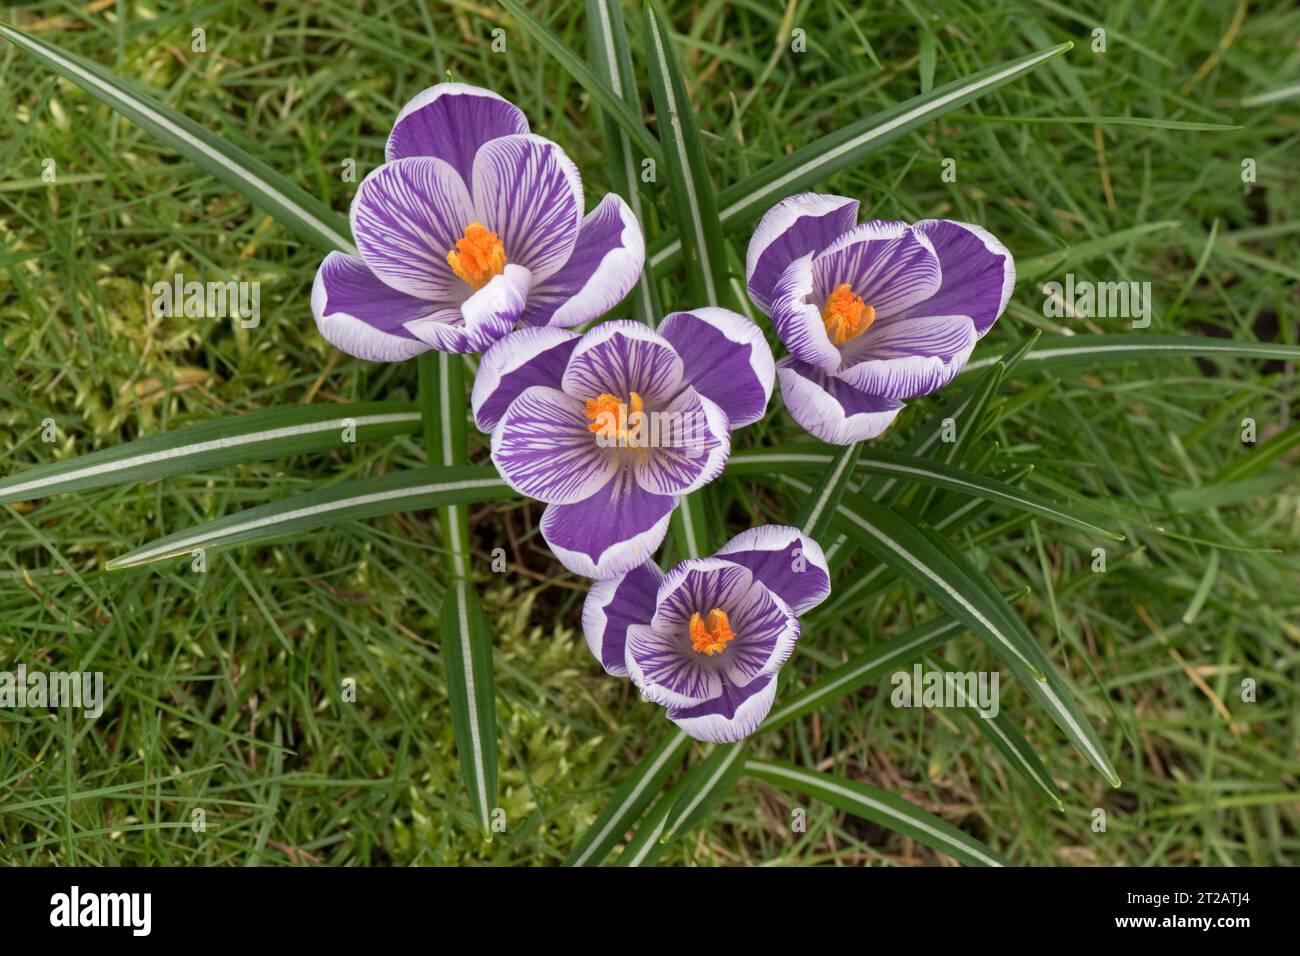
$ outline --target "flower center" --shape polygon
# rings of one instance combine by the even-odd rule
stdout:
[[[603,393],[596,398],[587,400],[585,404],[585,416],[593,422],[588,425],[588,430],[611,442],[625,442],[629,444],[637,444],[640,440],[636,435],[629,441],[629,429],[640,432],[640,422],[628,423],[632,415],[643,416],[644,403],[640,395],[632,390],[626,403],[610,393]]]
[[[833,344],[841,345],[865,331],[875,320],[875,308],[864,303],[861,297],[856,295],[846,282],[836,286],[828,297],[822,315],[826,330]]]
[[[724,650],[726,645],[736,636],[730,628],[728,616],[725,611],[715,607],[708,614],[706,619],[698,612],[693,613],[689,623],[689,630],[693,651],[711,656]]]
[[[476,290],[481,288],[493,278],[503,272],[506,264],[504,245],[495,232],[491,231],[475,220],[467,226],[461,239],[456,242],[455,249],[448,251],[447,262],[455,274]]]

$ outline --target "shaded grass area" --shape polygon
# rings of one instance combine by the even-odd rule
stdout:
[[[505,832],[485,846],[473,831],[459,781],[438,651],[439,539],[432,512],[340,526],[290,543],[217,555],[202,575],[185,560],[109,575],[104,561],[163,533],[331,481],[423,465],[419,442],[405,439],[11,507],[0,522],[0,668],[103,670],[110,699],[101,718],[0,709],[0,863],[249,864],[559,863],[615,784],[665,727],[661,713],[592,662],[577,627],[584,583],[560,572],[536,534],[538,511],[526,504],[473,509],[476,560],[496,636]],[[1004,589],[1033,588],[1015,607],[1078,691],[1125,783],[1112,792],[1009,679],[1001,700],[1059,783],[1066,809],[1055,812],[956,714],[891,707],[887,680],[756,743],[756,752],[879,785],[936,812],[1020,864],[1280,864],[1296,859],[1300,568],[1294,455],[1260,455],[1293,432],[1297,379],[1282,363],[1175,360],[1047,374],[1022,365],[1000,389],[994,424],[978,444],[993,475],[1035,466],[1026,485],[1062,502],[1088,501],[1129,537],[1119,546],[993,509],[963,533],[959,546]],[[1014,3],[733,3],[667,4],[718,188],[833,129],[939,84],[1069,38],[1076,50],[1004,89],[889,146],[827,184],[881,218],[949,217],[985,224],[1016,253],[1022,276],[1008,311],[976,355],[1000,355],[1031,331],[1124,332],[1128,320],[1047,318],[1038,282],[1079,279],[1151,282],[1154,331],[1297,343],[1300,98],[1241,106],[1300,73],[1300,10],[1178,5]],[[336,354],[316,333],[307,300],[318,257],[244,201],[5,44],[0,68],[0,469],[5,473],[182,425],[274,405],[413,397],[416,368],[361,363]],[[403,101],[446,74],[502,91],[578,161],[593,198],[603,193],[604,147],[595,107],[561,69],[490,3],[326,3],[312,4],[20,5],[17,24],[132,79],[275,166],[343,213],[355,187],[341,173],[355,159],[358,181],[381,160],[387,129]],[[905,839],[764,785],[744,783],[710,823],[670,848],[663,863],[942,863]],[[936,612],[911,586],[896,585],[837,615],[810,620],[787,677],[794,687]],[[149,287],[180,272],[188,278],[261,282],[261,325],[152,317]],[[731,478],[709,489],[713,546],[751,522],[791,520],[799,502]],[[583,3],[530,4],[575,50],[584,48]],[[739,447],[798,440],[800,432],[774,398],[767,420],[737,435]],[[914,402],[879,444],[891,448],[932,420],[945,397]],[[968,635],[945,646],[948,666],[991,670],[996,662]],[[662,288],[664,302],[688,307],[677,275]],[[1165,128],[1169,121],[1236,127],[1211,133]],[[807,808],[807,831],[792,831],[793,808]],[[509,556],[505,574],[490,571],[495,547]],[[635,56],[641,53],[639,19],[629,5]],[[1105,53],[1092,51],[1094,27],[1106,29]],[[836,585],[872,567],[859,558]],[[805,53],[782,38],[802,28]],[[1241,441],[1249,417],[1260,441]]]

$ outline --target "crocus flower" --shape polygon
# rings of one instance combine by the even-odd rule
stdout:
[[[550,327],[523,329],[498,342],[484,354],[472,390],[472,406],[479,429],[491,433],[491,456],[502,477],[518,492],[547,503],[539,531],[559,561],[574,573],[601,578],[625,572],[648,559],[664,538],[671,513],[681,496],[701,487],[720,473],[730,452],[730,430],[761,419],[773,387],[774,359],[760,329],[746,318],[725,309],[709,307],[668,315],[657,331],[632,320],[607,321],[581,335]]]
[[[686,560],[664,575],[653,562],[646,562],[621,575],[593,583],[583,606],[583,631],[590,650],[610,675],[629,677],[647,699],[667,707],[667,717],[693,738],[713,743],[736,742],[754,731],[770,711],[775,696],[778,670],[790,656],[800,635],[799,615],[819,605],[831,592],[826,557],[817,543],[790,526],[762,526],[740,533],[712,557]]]
[[[644,241],[637,221],[623,199],[610,193],[584,218],[584,193],[578,169],[558,145],[531,133],[520,109],[491,91],[458,83],[442,83],[421,92],[401,109],[387,142],[386,162],[361,181],[351,207],[351,226],[360,256],[331,252],[321,264],[312,292],[312,310],[324,338],[349,355],[377,361],[398,361],[430,349],[461,353],[481,351],[508,333],[519,322],[540,326],[570,326],[595,319],[618,303],[636,282],[644,261]]]
[[[768,211],[757,226],[747,252],[746,266],[749,296],[770,318],[790,354],[778,363],[777,374],[785,404],[796,421],[815,436],[830,443],[846,445],[880,435],[904,406],[903,400],[927,394],[944,386],[963,369],[975,345],[1005,309],[1016,275],[1011,254],[992,234],[977,225],[949,220],[927,220],[912,224],[878,220],[857,224],[858,201],[839,196],[807,193],[787,198]]]

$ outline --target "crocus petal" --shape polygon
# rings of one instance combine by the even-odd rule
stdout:
[[[727,683],[734,686],[744,686],[757,679],[776,672],[791,656],[800,634],[799,620],[789,605],[760,583],[755,582],[747,593],[734,605],[729,613],[731,626],[736,636],[717,657],[723,666]]]
[[[423,90],[408,102],[399,113],[386,145],[385,153],[387,161],[416,156],[436,157],[450,163],[467,185],[471,180],[474,156],[484,143],[499,137],[530,132],[528,122],[520,110],[495,92],[461,83],[445,82]]]
[[[817,438],[832,444],[846,445],[876,437],[884,431],[904,406],[900,401],[862,392],[842,380],[792,357],[788,357],[777,363],[777,375],[785,405],[797,422]]]
[[[583,502],[548,506],[540,524],[542,536],[561,564],[574,573],[598,579],[618,575],[646,561],[663,542],[671,515],[679,500],[674,497],[655,495],[641,489],[627,470]]]
[[[605,670],[613,676],[626,677],[625,654],[628,627],[632,625],[648,625],[654,613],[654,601],[662,573],[653,561],[647,561],[623,574],[592,583],[583,605],[582,622],[584,636],[590,650]]]
[[[428,350],[430,346],[412,335],[405,327],[406,322],[426,317],[435,310],[434,303],[398,292],[379,280],[360,258],[332,251],[323,261],[316,275],[311,295],[312,311],[322,336],[338,349],[352,356],[373,361],[400,361]]]
[[[906,312],[906,316],[960,314],[969,316],[974,323],[977,337],[982,337],[1006,308],[1015,282],[1015,263],[1008,249],[983,227],[969,223],[946,220],[925,220],[915,224],[912,229],[930,241],[941,264],[942,284],[935,294]]]
[[[494,344],[482,357],[473,384],[471,402],[477,426],[485,433],[492,431],[510,403],[524,390],[535,385],[559,388],[567,362],[579,338],[578,334],[561,329],[541,327],[525,329],[512,333]]]
[[[409,332],[440,351],[459,353],[469,353],[483,351],[508,334],[522,312],[531,280],[527,269],[510,263],[501,274],[496,276],[457,307],[441,310],[426,319],[410,322],[406,326]]]
[[[829,568],[823,550],[817,542],[791,526],[765,525],[746,530],[733,538],[717,552],[717,556],[749,568],[755,579],[787,603],[796,614],[802,614],[820,604],[831,592]]]
[[[746,254],[746,274],[749,294],[759,308],[770,315],[774,295],[772,290],[789,264],[802,256],[819,253],[840,235],[852,228],[857,219],[859,203],[855,200],[835,195],[804,193],[789,197],[773,206],[760,220],[753,234]]]
[[[720,695],[723,688],[722,675],[707,655],[693,652],[688,634],[660,633],[648,626],[634,624],[627,629],[625,665],[629,677],[647,699],[655,703],[688,708]]]
[[[731,428],[724,410],[691,388],[686,388],[661,411],[650,413],[646,426],[651,446],[637,457],[634,470],[637,483],[645,490],[660,495],[684,495],[699,489],[720,475],[729,456]]]
[[[870,328],[846,347],[846,365],[851,361],[850,354],[865,358],[841,371],[838,377],[864,393],[895,399],[904,399],[924,395],[943,387],[964,369],[978,337],[973,322],[965,315],[895,319]]]
[[[754,423],[763,417],[774,386],[775,364],[771,350],[759,326],[735,312],[716,306],[668,314],[658,331],[671,343],[683,361],[685,380],[698,392],[719,405],[726,413],[733,429]]]
[[[757,679],[742,687],[725,683],[722,693],[707,701],[687,707],[669,707],[667,717],[692,738],[704,742],[716,744],[734,743],[752,734],[767,716],[773,705],[778,682],[775,673]]]
[[[841,361],[840,352],[830,340],[821,311],[824,298],[813,301],[814,287],[813,258],[810,254],[799,258],[789,264],[772,289],[771,319],[778,335],[792,354],[800,360],[830,372],[839,368]]]
[[[660,403],[668,401],[681,390],[684,364],[674,348],[663,336],[641,323],[629,320],[612,320],[600,324],[584,335],[571,356],[563,378],[562,388],[568,394],[583,401],[609,393],[625,401],[634,390],[647,402]]]
[[[506,260],[527,266],[537,283],[557,273],[569,259],[577,242],[584,206],[583,189],[578,169],[559,146],[546,139],[530,134],[501,137],[482,145],[474,159],[472,190],[476,219],[498,236],[504,247]]]
[[[532,385],[511,402],[492,433],[491,457],[503,479],[521,494],[552,504],[570,504],[586,500],[608,485],[618,469],[616,457],[598,446],[595,437],[589,430],[582,403],[553,388]]]
[[[359,186],[351,207],[351,227],[361,256],[380,279],[397,290],[438,302],[442,306],[458,304],[471,290],[452,271],[446,259],[474,215],[469,192],[458,174],[445,160],[429,157],[410,157],[382,165],[368,175]]]
[[[627,203],[618,194],[610,193],[583,219],[573,251],[563,267],[535,287],[530,294],[523,321],[532,325],[574,326],[597,318],[616,306],[639,279],[644,262],[645,248],[640,226]]]
[[[708,611],[717,608],[727,611],[741,602],[753,587],[753,575],[739,564],[714,557],[686,559],[666,573],[660,583],[655,602],[656,608],[651,624],[658,632],[689,635],[689,623],[693,614],[707,615]]]
[[[846,284],[868,305],[874,309],[877,320],[903,312],[912,305],[929,299],[940,287],[940,262],[927,238],[901,222],[871,221],[858,226],[835,241],[814,259],[812,270],[814,279],[813,298],[814,302],[824,302],[838,285]]]

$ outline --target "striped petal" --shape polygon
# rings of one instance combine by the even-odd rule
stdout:
[[[619,575],[647,561],[663,542],[671,513],[677,504],[678,498],[651,494],[639,487],[626,469],[603,488],[584,501],[572,504],[551,504],[545,511],[540,526],[541,534],[561,564],[574,573],[598,579]]]
[[[772,289],[773,298],[770,315],[778,335],[795,358],[832,373],[840,367],[841,354],[827,333],[821,309],[824,298],[813,301],[814,291],[813,258],[810,253],[790,263]]]
[[[668,315],[658,330],[678,353],[683,362],[685,381],[724,410],[733,429],[751,424],[763,418],[774,384],[776,363],[760,328],[743,316],[723,308],[706,307]]]
[[[687,707],[669,707],[667,717],[693,739],[714,744],[734,743],[752,734],[760,725],[772,708],[778,683],[776,675],[772,674],[756,679],[743,686],[725,684],[719,695],[702,703]]]
[[[961,314],[971,317],[978,337],[982,337],[1006,308],[1015,283],[1015,263],[1010,251],[987,230],[975,224],[946,220],[926,220],[914,224],[913,231],[930,242],[940,262],[942,273],[942,284],[930,298],[906,311],[906,316]]]
[[[577,343],[579,335],[565,330],[542,327],[522,329],[507,336],[494,344],[482,357],[473,384],[471,403],[478,429],[486,433],[491,432],[511,402],[525,389],[537,385],[559,388],[567,361]]]
[[[522,312],[531,280],[527,269],[511,263],[498,275],[456,307],[441,310],[426,319],[410,322],[406,326],[409,332],[441,352],[470,353],[482,351],[510,333]]]
[[[575,250],[584,208],[582,181],[576,167],[557,144],[532,134],[499,137],[483,145],[475,156],[472,179],[472,193],[476,219],[500,237],[507,261],[527,266],[537,284],[560,271]]]
[[[773,288],[790,263],[806,255],[819,253],[839,236],[853,227],[858,216],[858,201],[839,196],[803,192],[783,200],[769,209],[756,226],[747,251],[746,260],[747,287],[751,297],[761,310],[770,315],[774,297]]]
[[[796,421],[814,436],[831,444],[846,445],[876,437],[884,431],[904,406],[901,401],[865,393],[840,379],[790,356],[777,363],[777,375],[784,403]]]
[[[569,396],[584,400],[608,393],[624,399],[634,390],[648,403],[656,405],[666,403],[681,390],[683,378],[683,362],[673,347],[663,336],[639,322],[628,320],[612,320],[600,324],[584,335],[571,356],[563,378],[562,388]]]
[[[646,561],[623,574],[592,583],[584,602],[582,616],[584,636],[589,648],[606,672],[614,676],[627,677],[625,654],[628,628],[633,625],[648,625],[653,615],[655,597],[663,575],[653,561]]]
[[[820,604],[831,592],[829,568],[820,544],[793,527],[774,525],[764,525],[746,530],[733,538],[717,552],[716,556],[748,568],[756,579],[790,606],[796,614],[802,614]]]
[[[519,493],[550,504],[570,504],[584,501],[604,489],[617,472],[616,458],[599,447],[585,417],[582,403],[553,388],[533,386],[524,391],[509,405],[491,435],[491,457],[503,479]]]
[[[627,203],[618,194],[610,193],[583,219],[573,251],[564,266],[532,290],[523,319],[527,324],[569,327],[596,319],[616,306],[637,282],[644,264],[645,248],[640,226]]]
[[[467,184],[471,181],[474,157],[483,144],[495,138],[529,132],[528,121],[520,110],[495,92],[462,83],[447,82],[425,89],[405,104],[398,115],[386,145],[385,155],[388,161],[409,157],[436,157],[450,164]]]
[[[625,667],[629,677],[645,697],[652,702],[687,709],[722,694],[724,676],[708,656],[693,651],[688,632],[666,633],[644,625],[633,625],[628,628],[625,657]]]
[[[401,361],[428,350],[430,346],[406,330],[406,323],[428,317],[436,311],[434,303],[399,292],[379,280],[360,258],[332,251],[318,268],[311,295],[312,312],[322,336],[335,347],[352,356],[373,361]]]
[[[384,164],[368,175],[360,184],[351,207],[351,224],[358,250],[374,274],[394,289],[448,306],[456,305],[469,294],[470,288],[453,273],[446,259],[474,215],[468,190],[457,172],[444,160],[427,157],[411,157]]]
[[[650,446],[637,456],[633,467],[637,483],[645,490],[660,495],[684,495],[699,489],[722,473],[729,455],[731,429],[725,412],[693,389],[687,387],[662,410],[650,413],[649,436]]]
[[[845,367],[839,374],[840,378],[862,392],[893,399],[906,399],[928,394],[944,386],[964,368],[975,345],[977,337],[973,322],[964,315],[896,319],[875,325],[845,347]]]
[[[908,308],[933,296],[940,287],[940,263],[928,239],[901,222],[872,221],[859,225],[838,239],[815,258],[813,264],[813,302],[823,304],[837,286],[845,283],[868,305],[874,308],[877,320],[901,313]]]

